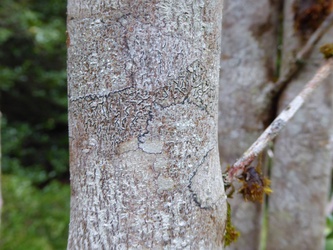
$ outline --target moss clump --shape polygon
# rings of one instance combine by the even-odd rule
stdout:
[[[232,243],[236,241],[240,235],[240,231],[239,233],[234,226],[231,221],[231,208],[229,203],[227,203],[227,216],[225,232],[224,237],[224,247],[228,246]]]
[[[329,58],[333,57],[333,43],[329,43],[331,44],[326,44],[320,47],[320,51],[324,56],[326,59]]]
[[[262,202],[265,194],[269,195],[272,191],[270,187],[270,180],[262,175],[260,167],[249,167],[247,168],[246,168],[243,174],[243,178],[240,179],[243,185],[242,186],[239,190],[238,192],[242,194],[246,202],[247,201],[257,202],[256,201]]]

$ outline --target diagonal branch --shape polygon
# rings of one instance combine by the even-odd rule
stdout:
[[[263,91],[263,96],[271,100],[272,96],[276,96],[286,85],[291,79],[298,71],[303,62],[305,61],[315,45],[327,30],[333,23],[333,12],[329,15],[328,15],[322,23],[311,36],[306,43],[296,55],[294,59],[290,63],[288,69],[281,75],[277,81],[273,83],[269,83]]]
[[[228,170],[226,180],[229,183],[233,181],[235,177],[240,176],[244,172],[245,168],[249,166],[256,157],[264,150],[268,143],[274,139],[286,124],[294,115],[299,109],[305,101],[313,92],[329,75],[333,70],[333,58],[328,58],[325,62],[318,70],[311,80],[309,81],[303,89],[291,102],[278,116],[271,124],[262,134],[243,155],[243,156],[234,163]]]
[[[271,100],[280,92],[298,71],[302,62],[307,58],[314,46],[326,31],[333,23],[333,12],[328,16],[311,36],[307,42],[297,54],[288,69],[283,75],[279,77],[278,81],[274,83],[269,83],[265,89],[263,89],[260,99]],[[285,122],[287,122],[301,106],[303,103],[294,110],[284,110],[272,123],[257,140],[243,155],[237,162],[228,169],[226,182],[230,182],[237,176],[241,175],[246,167],[249,166],[262,150],[266,147],[268,142],[274,139],[279,132],[285,125],[285,123],[280,125],[278,123],[279,117],[284,113],[290,114],[294,112]],[[290,107],[298,97],[302,98],[302,92],[309,88],[312,92],[314,88],[309,86],[310,83],[314,81],[318,81],[318,85],[321,81],[316,80],[319,76],[317,75],[323,75],[321,72],[323,68],[332,68],[331,63],[332,59],[329,59],[318,71],[311,81],[306,86],[303,90],[293,101],[288,107]],[[267,134],[269,129],[274,130],[272,134]],[[329,70],[327,70],[325,74],[329,74]],[[279,126],[276,129],[275,126]]]

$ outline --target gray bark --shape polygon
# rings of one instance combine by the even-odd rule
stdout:
[[[68,64],[70,163],[72,194],[68,249],[221,249],[225,224],[226,204],[217,146],[217,98],[222,4],[222,0],[190,1],[183,0],[137,1],[130,0],[124,1],[101,0],[93,3],[82,0],[68,0]]]
[[[284,130],[278,137],[275,144],[275,160],[272,172],[272,188],[274,193],[270,196],[269,209],[269,225],[267,245],[267,249],[323,249],[324,243],[325,211],[325,207],[328,195],[332,157],[332,142],[330,138],[332,131],[332,115],[333,80],[331,76],[314,94],[290,122]],[[281,96],[279,105],[280,109],[284,108],[287,104],[304,86],[305,82],[311,78],[322,60],[322,56],[319,52],[319,48],[322,44],[330,42],[333,35],[332,27],[318,43],[307,61],[300,74],[295,77]],[[293,1],[285,1],[285,14],[283,43],[283,58],[282,62],[283,70],[288,66],[295,53],[301,47],[302,43],[300,38],[293,28]]]
[[[226,0],[224,6],[220,79],[219,114],[219,143],[220,157],[223,168],[235,162],[263,131],[265,127],[264,123],[270,115],[264,98],[258,98],[268,82],[272,80],[274,71],[277,39],[276,31],[277,23],[277,7],[274,2],[262,0],[251,0],[245,2],[241,0]],[[246,203],[240,195],[235,194],[233,199],[230,199],[233,222],[241,234],[237,242],[233,243],[228,249],[254,250],[258,248],[259,244],[261,221],[261,204]]]

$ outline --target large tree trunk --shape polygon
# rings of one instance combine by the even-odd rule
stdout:
[[[183,0],[161,1],[98,1],[93,3],[82,0],[68,0],[68,47],[70,165],[72,193],[68,249],[198,249],[221,249],[225,224],[226,204],[217,146],[217,97],[219,66],[222,0],[190,1]]]
[[[221,162],[225,170],[227,164],[232,164],[255,140],[265,128],[265,122],[270,116],[270,111],[264,98],[258,98],[268,82],[272,80],[274,71],[277,39],[276,31],[277,23],[277,5],[271,1],[261,0],[226,0],[224,6],[221,64],[219,107],[219,145]],[[228,249],[254,250],[258,249],[261,224],[261,204],[254,204],[250,202],[245,202],[240,195],[234,195],[234,199],[230,199],[233,222],[241,234],[237,242],[233,243]]]
[[[332,103],[333,91],[332,87],[333,81],[331,76],[313,95],[278,137],[275,144],[275,160],[272,172],[272,188],[274,193],[270,196],[269,209],[269,225],[267,249],[282,249],[286,250],[303,249],[324,249],[325,206],[328,195],[332,157],[332,140],[330,139],[332,131]],[[322,60],[318,47],[326,42],[331,42],[333,32],[332,27],[318,43],[307,61],[300,74],[295,77],[283,94],[280,100],[280,109],[284,108],[293,97],[301,90],[304,85],[313,75]],[[295,1],[290,0],[285,1],[282,70],[286,70],[291,60],[302,45],[300,34],[294,30]],[[302,23],[303,27],[309,28],[308,24]],[[297,1],[307,5],[308,1]]]

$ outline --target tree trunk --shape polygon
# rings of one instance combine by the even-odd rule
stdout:
[[[217,98],[219,66],[222,0],[190,1],[183,0],[161,1],[97,1],[92,4],[83,0],[68,0],[68,61],[70,164],[72,194],[68,249],[221,249],[225,224],[226,204],[217,146]]]
[[[244,1],[240,0],[226,0],[224,6],[222,41],[219,107],[219,141],[220,157],[224,170],[228,164],[232,164],[255,140],[262,132],[270,115],[265,98],[258,98],[268,82],[272,80],[275,66],[277,38],[276,32],[278,11],[277,5],[271,1],[255,0]],[[254,204],[250,202],[245,202],[241,196],[236,194],[230,199],[233,222],[241,234],[237,242],[233,243],[228,249],[254,250],[258,249],[260,241],[261,215],[261,204]]]
[[[270,196],[269,209],[269,225],[267,249],[282,249],[286,250],[303,249],[323,249],[324,243],[325,213],[325,206],[328,195],[332,157],[332,142],[330,138],[332,131],[332,103],[333,91],[332,86],[333,82],[331,77],[319,88],[278,137],[275,144],[275,160],[272,172],[272,188],[274,193]],[[293,97],[301,90],[304,85],[313,75],[322,60],[322,56],[319,52],[319,48],[322,44],[330,42],[333,35],[332,27],[318,43],[307,61],[300,74],[295,77],[284,92],[280,100],[280,109],[284,108]],[[286,69],[292,59],[303,43],[299,32],[294,30],[295,1],[285,1],[282,70]],[[307,1],[297,1],[303,3]]]

